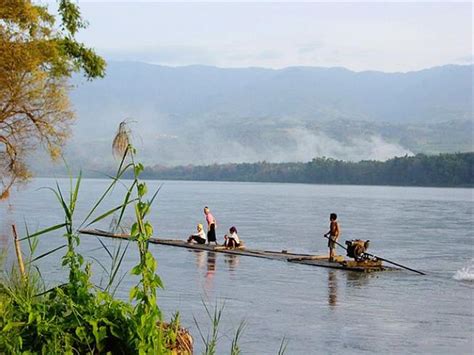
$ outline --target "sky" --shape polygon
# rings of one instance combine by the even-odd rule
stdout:
[[[209,65],[223,67],[258,67],[277,68],[299,66],[345,67],[354,71],[375,70],[390,72],[405,72],[447,64],[468,64],[473,62],[472,39],[472,4],[456,2],[394,2],[310,3],[232,2],[184,3],[96,1],[78,1],[84,17],[90,25],[77,38],[93,47],[108,60],[131,60],[172,66],[191,65]]]

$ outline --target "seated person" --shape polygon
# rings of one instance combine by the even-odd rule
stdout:
[[[229,234],[224,236],[224,246],[228,248],[236,248],[240,246],[241,244],[241,242],[237,233],[237,230],[235,226],[232,226],[229,230]]]
[[[198,224],[197,227],[197,233],[190,235],[187,241],[188,243],[192,243],[193,241],[199,244],[205,244],[207,241],[206,234],[204,233],[203,226],[202,224]]]

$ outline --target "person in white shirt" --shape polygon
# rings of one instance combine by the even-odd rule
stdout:
[[[229,234],[224,236],[224,246],[228,248],[236,248],[240,246],[241,244],[240,239],[237,233],[237,230],[235,226],[232,226],[229,230]]]
[[[193,241],[199,244],[206,244],[207,242],[207,238],[205,232],[204,234],[203,226],[202,224],[198,224],[197,227],[197,233],[190,235],[187,241],[188,243],[192,243]]]

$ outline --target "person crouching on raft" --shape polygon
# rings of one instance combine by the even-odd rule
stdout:
[[[207,205],[204,209],[204,214],[205,214],[208,227],[207,238],[207,243],[209,244],[214,241],[215,245],[217,245],[216,236],[216,221],[214,217],[211,213]]]
[[[199,244],[205,244],[207,241],[207,239],[203,229],[203,225],[202,224],[198,224],[197,227],[197,233],[195,234],[190,235],[187,241],[188,243],[192,243],[194,241]]]
[[[237,230],[235,226],[232,226],[229,230],[229,234],[224,236],[224,246],[228,248],[236,248],[240,246],[241,245],[239,237],[237,233]]]
[[[329,261],[335,261],[336,251],[336,243],[339,237],[340,233],[340,227],[338,222],[336,213],[331,213],[330,216],[330,229],[325,235],[325,237],[329,237],[328,243],[329,251]]]

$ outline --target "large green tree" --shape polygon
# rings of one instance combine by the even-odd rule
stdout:
[[[92,50],[75,39],[76,33],[87,25],[81,17],[78,5],[68,0],[58,0],[58,13],[55,17],[46,6],[38,5],[26,0],[0,0],[0,198],[7,198],[9,190],[14,183],[24,181],[31,175],[26,162],[26,157],[40,146],[45,147],[53,159],[59,157],[63,145],[70,132],[70,126],[74,117],[68,98],[68,78],[75,72],[82,71],[88,79],[105,76],[105,61]]]

